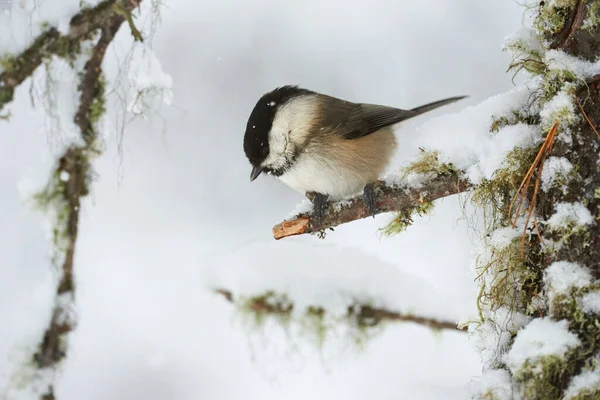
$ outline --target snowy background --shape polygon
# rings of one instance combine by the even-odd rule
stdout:
[[[163,69],[173,80],[173,103],[147,119],[137,119],[128,125],[121,143],[112,111],[105,125],[107,152],[95,163],[96,181],[84,205],[75,262],[79,324],[71,339],[70,353],[56,393],[58,399],[296,399],[363,398],[368,395],[381,399],[466,399],[469,385],[480,372],[479,356],[464,333],[435,333],[411,324],[390,326],[361,352],[333,352],[326,358],[302,348],[294,353],[284,335],[271,329],[258,342],[236,321],[230,304],[210,292],[211,287],[225,287],[237,294],[255,294],[270,288],[291,293],[298,302],[318,301],[335,306],[336,299],[362,295],[390,308],[457,321],[473,316],[475,292],[471,268],[475,235],[465,220],[457,197],[438,202],[435,212],[395,238],[381,238],[376,230],[389,220],[389,216],[352,223],[329,234],[324,242],[312,236],[273,241],[270,228],[293,210],[303,197],[269,176],[249,183],[250,168],[241,148],[246,119],[259,96],[278,85],[295,84],[351,100],[408,108],[449,96],[468,94],[469,99],[398,126],[402,157],[410,157],[422,143],[413,133],[426,119],[463,109],[511,88],[508,54],[500,52],[503,38],[521,26],[523,8],[513,1],[498,2],[430,0],[421,2],[324,0],[268,1],[264,0],[174,1],[167,2],[153,44]],[[39,166],[42,153],[56,140],[47,133],[43,110],[31,108],[28,82],[18,90],[9,124],[0,120],[0,352],[0,389],[7,386],[22,357],[38,343],[49,314],[54,290],[46,237],[40,217],[24,208],[19,191]],[[58,23],[76,10],[79,1],[57,0],[15,2],[0,22],[0,52],[21,50],[42,20]],[[125,24],[105,60],[109,79],[132,46]],[[18,21],[17,2],[35,6],[29,21]],[[460,132],[453,131],[451,141],[461,141]]]

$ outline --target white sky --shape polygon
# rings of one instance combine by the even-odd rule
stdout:
[[[68,362],[57,393],[59,399],[158,399],[361,399],[368,395],[381,399],[465,399],[468,382],[479,373],[478,357],[463,334],[434,335],[425,329],[409,325],[391,326],[361,354],[330,359],[327,374],[316,355],[288,354],[285,339],[273,329],[267,332],[268,347],[255,344],[251,353],[247,334],[232,319],[231,306],[205,289],[216,282],[247,292],[266,287],[286,288],[301,297],[336,295],[338,290],[375,296],[382,303],[457,319],[473,313],[472,238],[455,198],[439,203],[434,215],[418,221],[410,230],[392,239],[380,239],[375,231],[387,221],[386,215],[340,227],[323,242],[312,236],[274,242],[270,231],[303,197],[269,176],[249,184],[250,167],[242,152],[242,140],[247,116],[260,95],[278,85],[295,84],[351,100],[409,108],[448,96],[468,94],[471,98],[400,126],[397,131],[406,155],[420,143],[410,132],[428,118],[465,107],[513,87],[505,71],[511,59],[500,48],[504,37],[520,26],[523,9],[514,2],[436,1],[218,0],[210,1],[169,1],[153,45],[163,68],[174,80],[174,108],[163,107],[159,116],[129,124],[119,156],[114,135],[109,136],[107,152],[94,166],[98,177],[84,206],[76,262],[79,326],[72,339]],[[18,92],[10,123],[0,122],[0,273],[0,389],[22,351],[37,342],[53,295],[44,233],[38,217],[28,215],[19,198],[17,184],[29,168],[36,165],[49,140],[39,111],[32,111],[25,84]],[[124,25],[117,48],[108,52],[107,73],[129,45]],[[66,0],[47,0],[42,6],[59,5]]]

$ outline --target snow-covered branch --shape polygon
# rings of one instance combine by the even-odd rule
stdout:
[[[72,296],[74,291],[73,268],[73,261],[78,228],[80,198],[87,194],[87,172],[89,168],[88,157],[86,153],[90,150],[86,147],[71,147],[58,162],[57,175],[65,177],[66,181],[61,194],[66,202],[66,238],[68,242],[62,267],[62,277],[57,292],[57,296],[67,295]],[[107,48],[122,23],[122,19],[118,19],[102,30],[102,36],[94,48],[92,55],[84,68],[85,72],[80,85],[81,92],[80,103],[75,119],[87,144],[91,144],[94,138],[93,121],[91,114],[93,101],[98,101],[98,82],[101,72],[101,65]],[[64,317],[61,308],[62,302],[58,302],[48,329],[46,330],[42,344],[35,358],[40,368],[45,368],[61,360],[65,355],[62,346],[62,336],[68,333],[73,327],[69,321],[61,321]]]
[[[88,194],[91,177],[91,161],[99,152],[95,125],[105,109],[105,98],[102,65],[107,49],[124,21],[129,21],[131,25],[131,11],[140,5],[138,0],[106,0],[92,8],[85,9],[71,18],[68,33],[62,34],[55,28],[50,28],[44,32],[24,51],[16,57],[3,61],[4,72],[0,75],[0,109],[12,100],[15,88],[28,78],[47,59],[56,62],[56,57],[69,61],[73,70],[79,77],[78,93],[73,92],[73,99],[79,94],[79,103],[72,116],[77,136],[57,154],[54,168],[44,189],[33,195],[36,205],[44,210],[51,219],[53,242],[54,263],[60,274],[52,314],[47,328],[33,358],[37,381],[36,386],[42,399],[53,400],[56,373],[67,352],[68,335],[75,328],[76,320],[73,312],[75,296],[74,261],[75,247],[77,241],[81,199]]]
[[[53,55],[68,59],[74,59],[79,53],[81,49],[81,42],[90,39],[97,31],[117,30],[125,20],[132,21],[131,12],[138,7],[142,0],[105,0],[93,8],[84,9],[79,13],[71,18],[68,33],[62,35],[56,27],[51,27],[37,37],[30,46],[18,55],[1,59],[3,71],[0,75],[0,111],[13,99],[14,91],[21,83],[31,76],[44,60]]]
[[[457,325],[457,323],[448,321],[441,321],[436,319],[393,311],[387,309],[375,307],[368,304],[362,304],[356,303],[348,306],[344,319],[348,322],[352,323],[357,326],[365,328],[372,327],[384,322],[407,322],[421,325],[434,330],[452,330],[466,333],[466,329]],[[224,289],[216,289],[215,293],[222,295],[226,300],[238,306],[258,315],[267,315],[283,317],[289,317],[294,310],[294,304],[283,295],[271,292],[266,293],[262,295],[246,298],[236,299],[231,291]],[[322,306],[307,306],[304,315],[323,318],[327,312]]]
[[[462,174],[456,171],[451,171],[424,182],[417,187],[406,185],[388,185],[384,181],[380,181],[375,184],[376,202],[377,209],[375,214],[390,212],[409,212],[423,205],[438,199],[463,192],[470,188],[471,184],[466,180],[462,178]],[[313,219],[311,213],[302,213],[273,227],[273,235],[276,240],[295,235],[319,232],[360,219],[366,218],[371,216],[363,199],[361,196],[355,198],[335,203],[330,203],[322,220],[318,222]]]

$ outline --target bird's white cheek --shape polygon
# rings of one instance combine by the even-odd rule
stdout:
[[[282,130],[272,130],[269,135],[269,142],[270,152],[276,154],[280,154],[284,153],[287,146],[288,139],[286,133]]]
[[[284,132],[280,130],[272,130],[269,135],[269,154],[263,163],[263,166],[269,166],[277,168],[282,167],[285,162],[286,158],[286,152],[290,150],[291,147],[289,145],[288,138]]]

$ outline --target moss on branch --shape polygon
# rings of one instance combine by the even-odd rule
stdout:
[[[98,32],[111,31],[113,26],[120,26],[123,21],[131,18],[131,12],[139,5],[139,1],[125,0],[106,0],[92,8],[86,8],[82,10],[70,20],[69,32],[62,36],[56,28],[50,27],[38,36],[28,48],[18,55],[2,55],[0,63],[3,71],[0,75],[0,112],[13,98],[15,89],[23,82],[32,75],[35,70],[41,65],[43,61],[53,55],[72,61],[81,52],[81,42],[92,39]],[[137,28],[134,33],[134,37],[142,37]]]
[[[122,15],[124,10],[129,13],[139,5],[139,1],[127,0],[106,0],[92,8],[85,8],[71,19],[69,33],[62,35],[54,28],[48,28],[34,40],[30,47],[17,56],[4,56],[1,61],[3,71],[0,75],[0,110],[13,99],[15,89],[31,75],[49,56],[58,56],[72,62],[77,57],[89,57],[79,74],[79,103],[74,119],[83,139],[83,144],[70,146],[58,159],[46,187],[34,196],[34,203],[52,217],[53,231],[53,262],[60,272],[54,307],[48,326],[32,359],[33,366],[55,378],[57,369],[67,355],[68,336],[77,323],[70,313],[75,297],[74,256],[78,233],[81,199],[89,194],[91,179],[91,162],[100,152],[97,139],[96,124],[105,111],[105,83],[102,71],[102,65],[106,51],[122,24],[127,18]],[[54,382],[48,381],[41,399],[54,400]],[[95,43],[90,53],[84,52],[82,43],[93,39]],[[116,12],[115,5],[120,11]]]
[[[385,323],[397,323],[406,322],[421,325],[436,331],[443,330],[466,332],[464,328],[459,327],[454,322],[438,320],[406,313],[397,312],[374,306],[368,302],[362,301],[355,301],[348,305],[344,314],[332,316],[324,307],[317,305],[310,305],[301,310],[297,310],[293,302],[286,294],[273,291],[268,291],[260,295],[236,298],[232,292],[224,289],[216,289],[215,292],[237,307],[238,311],[244,316],[250,319],[254,327],[262,327],[270,318],[285,328],[294,322],[303,327],[304,333],[315,338],[318,345],[323,345],[328,332],[335,326],[343,324],[352,328],[356,342],[360,343],[372,333],[374,328],[378,328]]]

